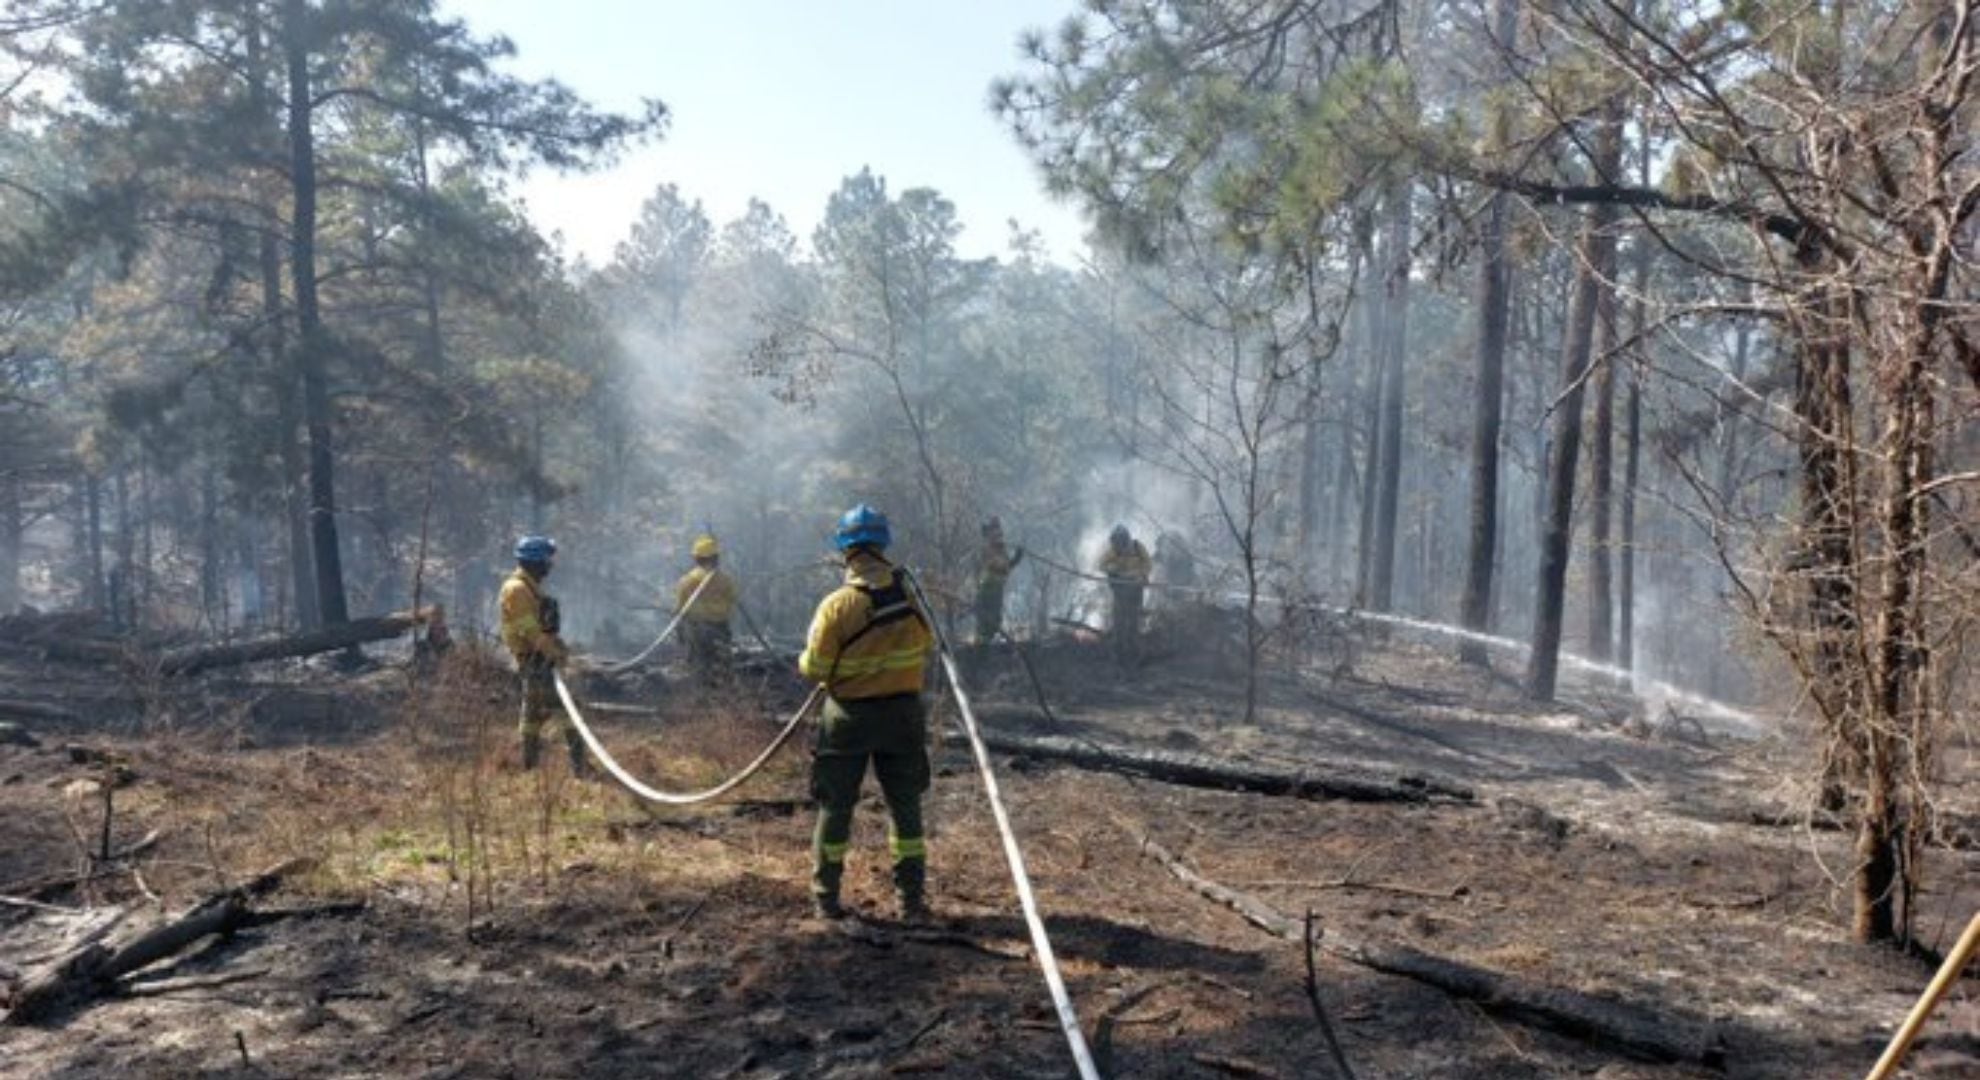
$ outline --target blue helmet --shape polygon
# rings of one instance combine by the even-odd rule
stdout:
[[[836,546],[842,552],[861,546],[871,547],[877,550],[883,550],[891,543],[891,530],[886,516],[869,505],[861,503],[848,510],[838,521],[835,538]]]
[[[528,535],[520,538],[516,543],[514,550],[515,557],[518,562],[541,563],[547,562],[556,554],[557,548],[555,541],[547,537]]]

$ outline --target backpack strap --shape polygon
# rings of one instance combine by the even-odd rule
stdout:
[[[867,597],[873,606],[867,623],[841,643],[825,682],[828,687],[835,681],[838,664],[845,652],[856,642],[877,628],[913,618],[927,625],[925,617],[911,602],[897,572],[893,581],[887,586],[876,588],[855,584],[849,586]]]

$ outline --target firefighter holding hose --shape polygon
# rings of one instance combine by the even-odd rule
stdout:
[[[800,674],[827,689],[812,766],[812,791],[820,809],[813,844],[814,873],[812,887],[816,913],[824,919],[844,918],[840,892],[854,811],[870,761],[890,813],[889,844],[902,918],[914,922],[928,918],[922,799],[932,780],[926,745],[926,711],[922,696],[925,664],[935,641],[927,614],[911,599],[899,574],[883,555],[892,537],[887,517],[864,503],[847,511],[838,522],[834,541],[845,562],[844,584],[824,598],[816,610],[799,663]]]
[[[704,685],[718,683],[729,675],[733,648],[731,621],[737,605],[738,589],[735,579],[720,567],[721,549],[714,535],[704,534],[694,541],[691,552],[694,566],[677,581],[675,588],[675,612],[682,617],[682,635],[688,650],[690,666]]]
[[[540,762],[542,731],[556,713],[555,668],[567,660],[569,651],[560,636],[560,615],[556,600],[542,586],[551,571],[557,548],[553,539],[535,535],[520,537],[514,550],[517,567],[503,583],[499,596],[502,640],[516,662],[522,700],[519,727],[523,768],[533,771]],[[573,776],[588,776],[584,744],[573,726],[562,725]]]

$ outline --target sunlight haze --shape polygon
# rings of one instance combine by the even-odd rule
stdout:
[[[733,3],[643,3],[632,0],[457,0],[448,7],[481,35],[504,33],[518,48],[512,71],[532,77],[555,77],[605,107],[634,110],[641,98],[658,97],[672,113],[666,138],[597,173],[573,177],[538,171],[515,185],[540,228],[563,234],[566,250],[598,264],[607,261],[654,187],[670,181],[704,204],[717,223],[736,217],[754,196],[776,208],[805,243],[839,180],[869,165],[895,190],[931,186],[955,203],[965,228],[958,247],[969,257],[1003,253],[1011,218],[1041,233],[1055,259],[1067,262],[1082,249],[1083,226],[1075,209],[1046,197],[1036,169],[986,105],[990,82],[1021,69],[1016,42],[1025,28],[1055,26],[1078,6],[1073,0],[1012,0],[991,4],[865,0],[831,3],[767,0]]]

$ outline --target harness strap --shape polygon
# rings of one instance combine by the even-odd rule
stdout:
[[[927,625],[927,620],[910,600],[897,572],[891,584],[877,589],[855,583],[850,586],[868,598],[872,605],[872,610],[866,623],[840,644],[823,685],[829,688],[835,683],[839,665],[845,653],[856,642],[875,629],[912,617]]]

